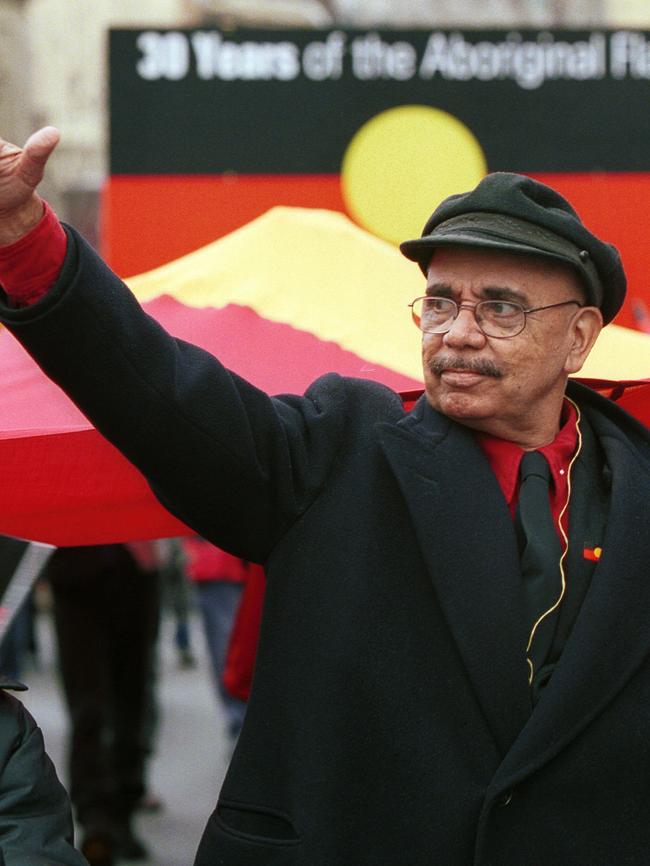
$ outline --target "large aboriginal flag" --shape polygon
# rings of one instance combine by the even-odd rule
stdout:
[[[103,252],[122,276],[143,272],[220,237],[277,205],[327,208],[346,212],[362,226],[393,242],[418,234],[431,209],[447,194],[471,188],[486,171],[505,170],[525,173],[552,184],[572,201],[590,228],[620,247],[630,279],[630,295],[617,323],[630,327],[648,325],[650,251],[647,236],[650,189],[650,34],[640,31],[476,31],[246,30],[230,32],[205,30],[115,30],[110,35],[110,176],[104,195]]]

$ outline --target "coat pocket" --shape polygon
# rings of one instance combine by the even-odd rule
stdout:
[[[297,866],[301,861],[301,839],[291,819],[287,814],[267,807],[230,801],[220,801],[206,827],[195,861],[195,866],[260,866]]]

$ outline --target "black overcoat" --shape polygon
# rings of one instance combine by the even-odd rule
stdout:
[[[547,866],[639,866],[650,862],[650,443],[646,430],[614,405],[577,384],[570,390],[594,431],[613,479],[602,556],[558,666],[532,715],[528,688],[517,551],[512,521],[495,477],[470,431],[431,410],[423,400],[407,415],[398,397],[382,386],[330,375],[318,380],[303,397],[269,398],[193,347],[172,340],[149,318],[87,247],[73,235],[59,286],[29,310],[3,308],[1,318],[104,433],[144,472],[163,504],[208,539],[248,559],[265,562],[268,589],[254,685],[245,726],[197,856],[199,866]],[[573,509],[569,559],[583,553]]]

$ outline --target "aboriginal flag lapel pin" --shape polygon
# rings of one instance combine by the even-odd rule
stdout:
[[[583,559],[594,562],[598,562],[601,557],[602,553],[602,548],[599,546],[591,546],[585,543],[583,550]]]

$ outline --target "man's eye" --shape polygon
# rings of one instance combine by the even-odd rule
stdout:
[[[424,307],[425,312],[434,313],[448,313],[451,307],[451,303],[448,299],[432,297],[425,300]]]
[[[505,301],[490,301],[483,306],[484,312],[491,316],[501,318],[506,318],[519,315],[521,309],[518,305]]]

